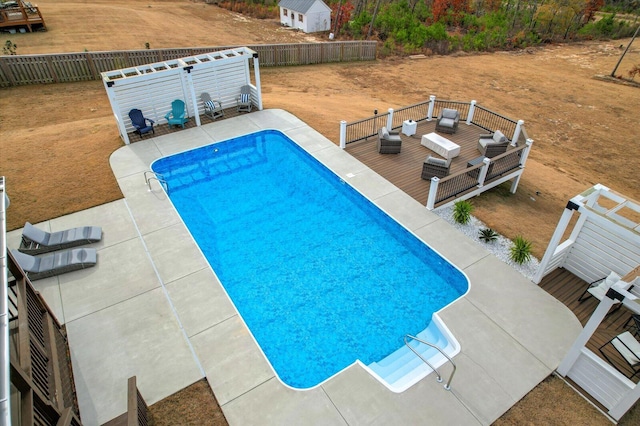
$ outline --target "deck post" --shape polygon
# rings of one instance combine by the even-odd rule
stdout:
[[[564,234],[571,219],[574,211],[578,209],[579,204],[571,200],[567,205],[549,242],[546,250],[541,260],[537,271],[533,279],[534,283],[539,284],[544,276],[547,265],[554,255],[560,241],[560,240]]]
[[[346,146],[346,127],[347,123],[345,120],[341,120],[340,123],[340,148],[345,150]]]
[[[431,178],[429,193],[427,202],[426,207],[429,211],[434,209],[435,201],[437,193],[437,189],[439,184],[439,180],[441,180],[437,177],[435,176]]]
[[[522,154],[520,160],[520,167],[524,167],[528,157],[533,141],[530,137],[526,141],[527,148],[525,148],[522,152]]]
[[[486,157],[483,160],[483,166],[480,168],[478,176],[478,185],[481,189],[484,185],[484,181],[486,180],[486,176],[488,172],[491,161],[491,159]]]
[[[520,178],[521,178],[523,169],[524,169],[525,165],[533,140],[529,138],[526,142],[527,147],[524,149],[522,151],[520,162],[520,172],[517,176],[513,181],[510,190],[511,193],[516,193]]]
[[[473,100],[470,102],[470,106],[466,122],[467,125],[471,125],[472,123],[473,118],[475,109],[476,101],[477,100]]]
[[[522,120],[518,120],[516,126],[512,139],[512,143],[511,141],[512,146],[515,146],[519,137],[521,132],[521,128],[524,124],[524,121]]]
[[[389,108],[388,110],[389,114],[387,120],[386,128],[390,131],[393,129],[393,112],[394,112],[393,108]]]
[[[429,106],[428,108],[427,121],[431,121],[432,120],[435,103],[436,96],[434,95],[430,95]]]
[[[614,300],[606,296],[601,301],[583,329],[576,339],[565,358],[561,362],[557,369],[558,373],[565,378],[577,360],[582,350],[586,345],[589,340],[605,317],[614,303]]]

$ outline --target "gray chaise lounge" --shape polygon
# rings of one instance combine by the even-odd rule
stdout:
[[[44,253],[57,250],[65,249],[81,245],[100,241],[102,237],[102,228],[95,226],[88,226],[69,229],[62,231],[50,233],[37,228],[28,222],[26,222],[23,230],[22,239],[19,249],[22,253],[35,254]]]
[[[97,253],[95,249],[91,248],[75,248],[45,255],[40,257],[37,257],[22,253],[17,250],[12,249],[11,252],[16,261],[25,272],[31,281],[49,277],[94,266],[97,262]]]

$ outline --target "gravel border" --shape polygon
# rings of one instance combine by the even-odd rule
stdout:
[[[462,225],[453,220],[453,206],[431,211],[449,223],[456,229],[464,234],[507,264],[532,281],[539,267],[539,260],[532,255],[530,261],[520,265],[510,260],[510,247],[513,245],[511,240],[501,235],[493,242],[484,242],[479,237],[479,231],[487,226],[478,219],[472,216],[468,224]]]

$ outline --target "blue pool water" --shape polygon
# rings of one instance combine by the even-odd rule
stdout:
[[[277,374],[284,383],[295,388],[313,387],[358,360],[366,364],[378,361],[402,347],[404,334],[417,334],[428,326],[434,313],[466,292],[468,284],[463,274],[278,131],[263,131],[160,159],[152,165],[153,171],[162,175],[168,183],[170,198]]]

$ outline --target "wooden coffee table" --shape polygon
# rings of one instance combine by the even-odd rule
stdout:
[[[436,133],[433,132],[428,134],[423,135],[421,141],[421,145],[425,146],[441,156],[449,160],[456,157],[460,154],[460,146]]]

